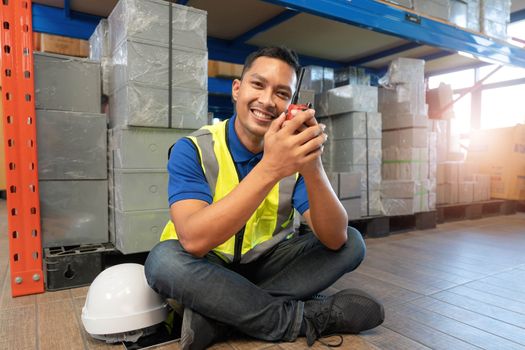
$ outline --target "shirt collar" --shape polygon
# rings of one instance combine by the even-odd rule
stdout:
[[[236,115],[235,113],[229,121],[228,126],[228,142],[231,154],[235,162],[244,162],[252,160],[254,158],[262,158],[262,152],[255,154],[250,151],[243,145],[238,136],[235,130],[234,124],[235,124]]]

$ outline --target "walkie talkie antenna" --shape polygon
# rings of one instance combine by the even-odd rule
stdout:
[[[296,89],[292,97],[291,104],[297,104],[299,96],[299,93],[302,81],[304,75],[305,69],[303,66],[300,70],[300,71],[297,84]]]

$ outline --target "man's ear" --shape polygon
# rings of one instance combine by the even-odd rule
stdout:
[[[237,100],[237,99],[241,83],[241,80],[237,79],[234,79],[232,83],[232,97],[234,104]]]

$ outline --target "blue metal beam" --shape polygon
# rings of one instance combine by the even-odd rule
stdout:
[[[84,39],[88,40],[102,17],[94,16],[71,11],[69,11],[69,5],[67,0],[66,0],[65,4],[68,9],[64,8],[64,9],[33,3],[32,6],[32,15],[33,31],[38,32]]]
[[[348,65],[352,66],[356,66],[360,65],[380,59],[412,49],[416,48],[422,45],[414,42],[410,42],[393,48],[388,49],[357,59],[348,62]]]
[[[510,14],[510,21],[511,23],[523,20],[525,20],[525,8],[514,12]]]
[[[233,45],[231,41],[209,37],[208,38],[207,42],[208,46],[208,55],[209,59],[229,62],[243,64],[246,57],[251,53],[257,50],[257,46],[246,44],[241,44]],[[321,59],[304,55],[299,55],[301,65],[318,65],[320,66],[336,68],[345,66],[344,63]],[[292,46],[291,49],[295,49]]]
[[[267,30],[299,14],[299,12],[293,10],[287,9],[276,16],[265,22],[260,24],[247,32],[243,34],[232,40],[233,45],[243,44],[250,39],[258,34]]]
[[[186,5],[187,4],[189,0],[178,0],[177,3],[182,5]]]
[[[417,58],[427,61],[429,61],[445,57],[450,56],[454,54],[456,54],[456,52],[447,51],[443,50],[435,53],[419,57]]]
[[[411,12],[379,2],[367,0],[319,0],[315,1],[295,0],[263,0],[270,3],[346,23],[427,45],[433,46],[448,50],[461,51],[485,58],[503,64],[511,64],[525,68],[525,49],[519,48],[500,40],[488,38],[484,35],[468,31],[425,17],[416,15]]]
[[[208,90],[210,94],[227,95],[231,95],[232,87],[232,80],[230,79],[224,79],[220,78],[208,77]]]

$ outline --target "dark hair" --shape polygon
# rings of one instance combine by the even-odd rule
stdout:
[[[255,60],[260,57],[266,57],[275,58],[283,61],[292,67],[298,76],[301,67],[299,63],[299,60],[296,52],[283,46],[278,47],[265,47],[258,50],[252,53],[246,58],[241,76],[241,78],[243,77],[245,72],[250,68]]]

